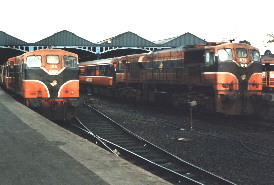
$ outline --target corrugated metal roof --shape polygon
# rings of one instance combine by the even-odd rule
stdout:
[[[174,37],[166,39],[155,41],[153,42],[156,44],[161,45],[166,43],[179,37],[177,36],[178,37]]]
[[[124,33],[123,33],[111,38],[104,40],[100,42],[97,43],[101,45],[99,46],[114,47],[154,47],[158,46],[156,44],[141,37],[136,34],[129,31]]]
[[[0,31],[0,45],[4,46],[6,45],[11,46],[26,45],[27,45],[27,42],[23,41],[12,36],[2,31]]]
[[[188,32],[184,34],[177,37],[174,37],[172,38],[159,41],[156,41],[157,44],[159,44],[164,47],[176,47],[190,45],[199,44],[203,44],[207,43],[206,41]]]
[[[66,30],[64,30],[54,34],[53,35],[42,40],[34,43],[35,46],[46,46],[50,45],[57,46],[95,46],[97,45],[93,43],[76,35],[73,33]]]
[[[96,44],[89,41],[78,36],[73,33],[66,30],[64,30],[53,34],[53,35],[34,43],[28,43],[9,35],[4,32],[0,31],[0,46],[10,45],[13,46],[46,46],[50,45],[57,46],[71,46],[104,47],[178,47],[188,45],[198,44],[202,44],[206,43],[206,41],[190,33],[186,33],[182,35],[175,37],[154,42],[145,39],[136,34],[129,31],[108,39],[106,39]]]

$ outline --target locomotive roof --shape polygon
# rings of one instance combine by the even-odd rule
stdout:
[[[54,52],[52,53],[57,52],[70,53],[70,54],[77,55],[77,54],[64,50],[60,49],[59,49],[39,49],[41,50],[37,50],[25,53],[25,54],[29,53],[33,53],[46,52]]]
[[[274,60],[274,54],[270,54],[272,55],[262,55],[262,59],[265,60]]]
[[[191,50],[192,49],[196,49],[194,50],[209,48],[220,46],[235,46],[239,45],[237,46],[243,46],[248,44],[240,43],[235,43],[219,42],[208,42],[207,44],[203,44],[189,45],[183,47],[183,46],[175,48],[168,49],[157,51],[153,51],[149,53],[161,53],[171,51],[182,51],[187,49]],[[251,45],[250,47],[252,47]],[[255,48],[254,46],[253,48]]]
[[[250,47],[258,50],[258,49],[252,46],[242,43],[235,43],[217,42],[209,42],[206,44],[199,44],[188,46],[183,46],[175,48],[166,49],[158,51],[152,51],[148,53],[135,54],[131,55],[122,56],[111,58],[97,60],[82,62],[79,64],[83,66],[85,65],[89,65],[104,64],[109,64],[113,63],[115,59],[117,59],[127,57],[134,57],[132,56],[140,57],[144,55],[152,54],[155,53],[155,54],[159,53],[163,53],[171,51],[178,51],[178,52],[186,50],[200,50],[214,47],[219,46],[225,46],[229,47],[236,46],[248,46]],[[273,56],[274,58],[274,55]]]
[[[272,55],[263,55],[262,58],[262,63],[264,64],[265,63],[274,64],[274,54],[270,54]]]
[[[112,58],[108,58],[106,59],[102,59],[90,61],[81,62],[80,65],[90,65],[94,64],[95,65],[99,63],[101,64],[105,63],[106,64],[111,64],[112,62]]]

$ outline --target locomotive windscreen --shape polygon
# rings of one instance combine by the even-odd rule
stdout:
[[[191,51],[185,51],[184,56],[184,62],[187,63],[204,63],[204,50],[193,50]]]

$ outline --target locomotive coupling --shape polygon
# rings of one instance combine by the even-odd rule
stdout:
[[[221,94],[221,101],[225,102],[228,101],[236,101],[240,99],[240,95],[238,94],[237,94],[233,93],[235,94],[223,94],[225,95]]]
[[[238,100],[239,99],[239,95],[237,94],[229,94],[228,97],[229,100],[234,101]]]

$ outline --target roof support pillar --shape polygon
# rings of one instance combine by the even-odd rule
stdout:
[[[100,54],[100,47],[96,47],[96,54]]]
[[[29,46],[29,52],[34,51],[34,46]]]

